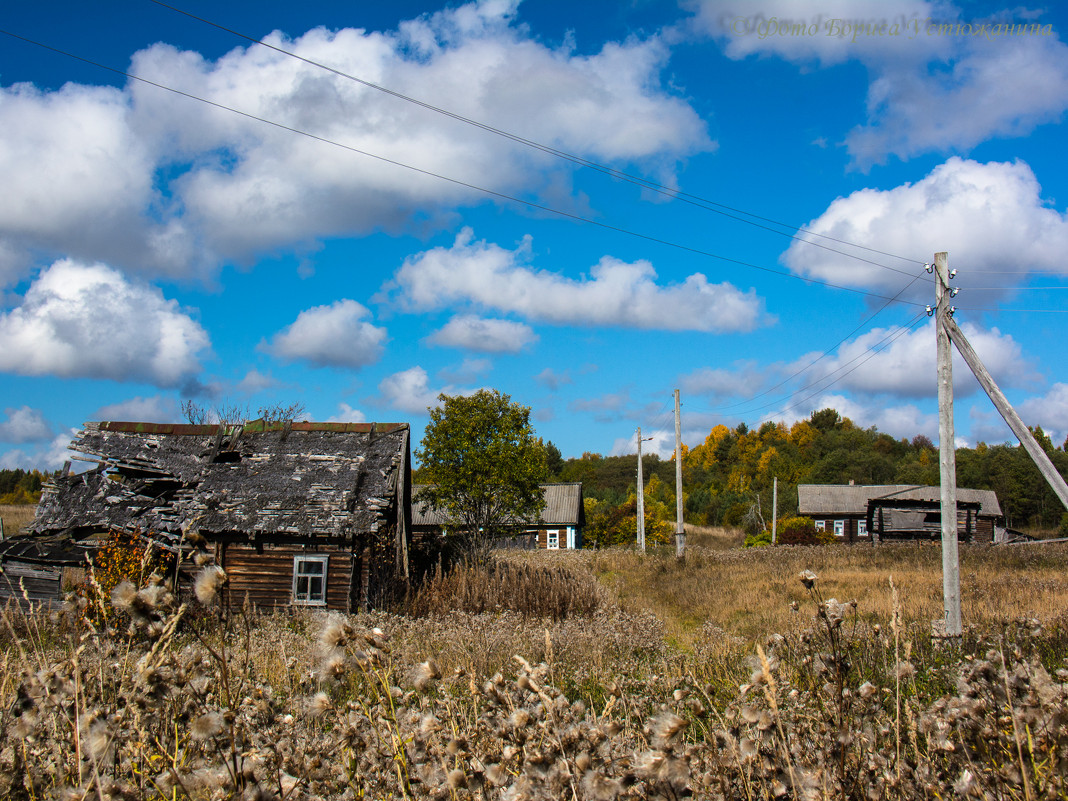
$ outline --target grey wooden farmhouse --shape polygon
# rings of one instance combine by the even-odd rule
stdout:
[[[814,519],[817,529],[832,532],[842,542],[877,542],[881,540],[912,539],[938,539],[941,534],[940,488],[936,486],[900,485],[824,485],[798,484],[798,500],[799,514]],[[961,540],[980,542],[995,542],[1001,532],[1002,511],[994,491],[957,488],[958,535]]]
[[[512,527],[514,535],[498,543],[499,547],[552,550],[581,549],[583,544],[582,534],[585,523],[582,482],[541,484],[545,499],[545,506],[537,521],[518,522]],[[414,485],[413,490],[413,506],[412,519],[414,532],[423,539],[446,533],[455,524],[445,510],[420,502],[419,492],[424,485]]]
[[[70,447],[88,455],[97,468],[80,474],[63,473],[47,486],[29,529],[36,537],[64,535],[77,542],[114,530],[136,534],[172,551],[186,549],[192,535],[205,538],[229,576],[228,598],[234,605],[250,601],[260,607],[307,606],[353,611],[375,604],[405,587],[409,576],[410,514],[410,436],[408,424],[346,424],[254,421],[241,425],[180,425],[121,422],[87,423]]]

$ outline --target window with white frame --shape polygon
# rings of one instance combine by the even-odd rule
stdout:
[[[857,536],[868,536],[867,522],[865,518],[857,521]]]
[[[559,529],[547,529],[547,548],[552,550],[559,549],[560,546],[559,541],[559,537],[560,533]]]
[[[834,520],[834,535],[839,538],[844,538],[845,534],[845,520]]]
[[[814,520],[816,531],[826,531],[826,520]]]
[[[328,570],[328,555],[313,555],[302,554],[294,556],[292,595],[293,605],[326,606],[326,585]]]

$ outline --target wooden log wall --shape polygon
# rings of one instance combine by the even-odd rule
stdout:
[[[34,604],[57,605],[61,602],[61,587],[62,569],[22,563],[15,561],[9,561],[3,564],[3,571],[0,575],[0,605],[6,604],[9,600],[25,607],[27,598]]]
[[[322,548],[317,550],[265,546],[261,553],[252,547],[230,544],[220,547],[219,563],[230,576],[225,598],[232,608],[240,608],[246,599],[258,609],[292,608],[292,596],[294,557],[298,555],[328,555],[326,587],[326,607],[312,606],[307,608],[328,609],[347,612],[356,610],[352,608],[353,568],[353,555],[347,550]]]

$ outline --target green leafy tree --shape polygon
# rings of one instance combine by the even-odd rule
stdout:
[[[440,395],[441,406],[430,410],[430,422],[415,456],[421,462],[420,479],[430,484],[420,495],[422,501],[444,509],[456,523],[460,549],[474,561],[485,561],[494,540],[516,524],[536,520],[544,507],[544,495],[539,484],[547,477],[547,456],[545,446],[536,436],[530,421],[530,408],[511,402],[510,397],[495,390],[481,390],[469,396]]]

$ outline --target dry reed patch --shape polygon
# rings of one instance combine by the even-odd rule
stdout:
[[[492,612],[512,611],[532,617],[561,620],[578,615],[591,615],[607,601],[605,592],[579,559],[540,559],[532,554],[525,558],[491,558],[487,564],[459,564],[425,582],[407,606],[408,613],[417,616],[440,615],[456,610],[477,614]]]
[[[29,524],[34,518],[36,506],[28,504],[0,504],[0,516],[3,520],[3,527],[5,536],[11,536],[19,532],[21,528]]]

